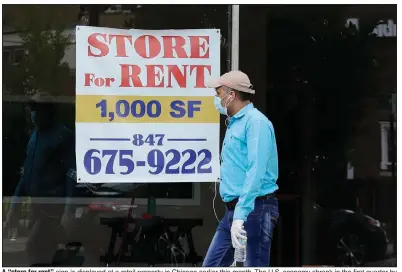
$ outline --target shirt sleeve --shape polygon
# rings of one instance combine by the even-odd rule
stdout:
[[[75,153],[74,138],[72,132],[64,139],[62,151],[61,158],[65,171],[65,180],[66,202],[65,211],[72,212],[74,208],[73,203],[73,199],[76,185],[76,181],[75,168],[76,168],[75,161]]]
[[[13,197],[11,198],[10,209],[14,209],[16,206],[16,204],[20,197],[24,192],[25,182],[25,178],[24,180],[23,174],[22,174],[18,184],[14,193]]]
[[[25,187],[26,185],[24,176],[25,172],[25,168],[27,159],[26,157],[24,164],[23,172],[22,172],[17,186],[14,193],[13,197],[11,198],[10,209],[14,209],[16,206],[16,204],[21,196],[26,194]],[[29,149],[32,148],[30,144],[29,144],[32,140],[34,136],[34,134],[32,134],[27,146],[27,150],[26,154],[30,153],[29,152]]]
[[[272,137],[272,131],[267,120],[253,120],[246,126],[247,138],[248,165],[248,169],[246,173],[246,179],[242,189],[242,191],[235,209],[233,219],[239,219],[245,221],[254,208],[255,202],[255,198],[259,196],[259,192],[261,187],[264,176],[267,170],[267,166],[270,154],[269,148]]]

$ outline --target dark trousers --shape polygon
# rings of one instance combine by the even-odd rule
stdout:
[[[32,205],[31,218],[32,227],[26,245],[26,252],[27,252],[30,265],[39,264],[51,264],[54,255],[58,248],[58,245],[65,242],[65,233],[61,224],[61,219],[64,209],[63,205],[46,204],[46,205]]]
[[[279,215],[278,210],[278,203],[276,198],[273,197],[268,199],[255,201],[255,207],[248,217],[244,225],[244,227],[247,233],[247,242],[246,261],[244,265],[248,267],[268,267],[270,260],[270,251],[273,231]],[[227,209],[224,217],[220,222],[204,260],[203,267],[229,267],[234,261],[234,249],[232,245],[230,229],[233,221],[234,210]]]

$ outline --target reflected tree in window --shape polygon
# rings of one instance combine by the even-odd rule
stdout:
[[[24,107],[29,96],[40,90],[44,90],[58,96],[74,92],[72,73],[66,62],[63,61],[66,49],[72,42],[72,31],[67,31],[65,27],[60,21],[62,9],[51,12],[42,5],[22,5],[18,8],[22,14],[19,18],[24,18],[12,24],[7,32],[3,32],[3,55],[8,61],[3,61],[3,141],[4,145],[3,152],[3,167],[7,170],[3,172],[3,195],[12,195],[19,178],[21,165],[25,157],[25,151],[32,125]]]
[[[40,5],[24,5],[20,7],[24,11],[23,21],[19,22],[16,28],[15,34],[20,47],[24,49],[24,54],[18,56],[18,63],[14,62],[10,62],[3,66],[3,93],[10,95],[30,95],[40,90],[45,90],[55,95],[62,95],[65,90],[63,86],[70,85],[66,83],[71,81],[71,73],[67,63],[63,61],[66,49],[72,42],[72,31],[67,31],[65,25],[57,21],[57,14],[43,16],[44,11]],[[11,38],[11,35],[3,34],[3,39]],[[3,47],[3,51],[7,49]]]

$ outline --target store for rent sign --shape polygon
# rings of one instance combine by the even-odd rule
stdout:
[[[203,182],[216,180],[219,176],[219,115],[215,109],[213,101],[214,90],[206,87],[205,82],[210,77],[220,76],[220,31],[215,29],[183,30],[128,30],[78,26],[76,32],[76,142],[77,176],[79,182],[97,183],[116,182],[122,183],[149,182]]]

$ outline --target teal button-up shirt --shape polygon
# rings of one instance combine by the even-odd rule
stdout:
[[[278,188],[277,184],[278,172],[278,160],[276,142],[273,125],[265,116],[250,103],[232,117],[230,118],[223,144],[221,155],[221,174],[220,193],[224,202],[228,202],[238,197],[239,199],[235,209],[233,219],[240,219],[245,221],[250,213],[254,208],[255,197],[264,195],[275,192]]]
[[[73,211],[72,198],[74,193],[76,181],[67,175],[71,171],[75,170],[75,158],[74,135],[69,129],[62,125],[56,125],[50,130],[38,133],[35,130],[32,134],[27,147],[26,158],[24,165],[24,171],[11,202],[11,207],[13,207],[20,196],[41,197],[60,197],[65,198],[66,204],[66,210]]]

